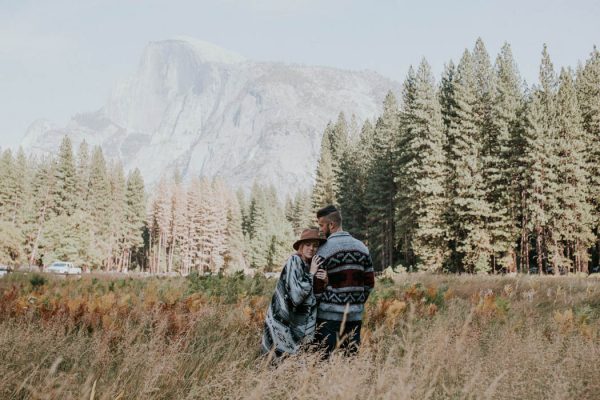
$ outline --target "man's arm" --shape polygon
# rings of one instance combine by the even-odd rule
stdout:
[[[326,289],[327,284],[327,280],[325,279],[319,279],[315,274],[313,281],[313,292],[317,300],[319,300],[322,296]],[[320,256],[319,255],[315,255],[315,257],[319,257],[323,259],[323,263],[320,268],[319,271],[326,271],[326,260]]]
[[[364,274],[364,285],[365,301],[367,300],[369,295],[374,288],[375,278],[374,274],[374,270],[371,256],[367,254],[367,260],[365,265]]]

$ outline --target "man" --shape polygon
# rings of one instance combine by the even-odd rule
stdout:
[[[341,348],[350,353],[356,352],[360,343],[360,333],[365,302],[374,287],[374,272],[371,258],[367,247],[360,241],[354,238],[348,233],[343,231],[341,213],[335,206],[330,205],[317,212],[318,223],[321,234],[327,236],[327,241],[317,250],[317,255],[323,259],[322,267],[328,272],[328,284],[326,288],[315,288],[316,297],[319,302],[317,310],[317,331],[315,339],[318,343],[322,343],[327,355],[337,348]]]

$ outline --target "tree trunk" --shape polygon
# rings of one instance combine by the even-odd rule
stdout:
[[[559,256],[561,252],[558,241],[554,238],[554,244],[555,248],[554,253],[555,251],[555,255],[552,265],[553,263],[553,274],[557,277],[560,273],[559,268],[560,266],[558,262]]]
[[[524,211],[523,212],[522,220],[521,237],[521,264],[520,266],[521,272],[526,271],[527,274],[529,274],[530,265],[529,264],[529,240],[527,226],[528,219]],[[524,189],[521,193],[521,210],[526,210],[525,205],[525,193]]]
[[[530,250],[530,244],[528,240],[527,239],[525,246],[525,256],[526,270],[528,275],[530,271],[530,262],[529,258]]]
[[[44,201],[44,205],[42,209],[42,213],[38,221],[38,230],[34,241],[32,250],[29,261],[29,265],[32,265],[34,260],[36,251],[40,236],[41,236],[45,219],[46,212],[48,204],[48,199],[50,191],[50,188],[48,187],[45,197]]]
[[[521,235],[520,246],[521,260],[519,268],[521,272],[529,273],[529,242],[528,233],[526,227],[526,220],[524,217],[523,224]]]
[[[543,243],[542,230],[540,226],[536,227],[536,250],[538,273],[540,276],[543,272]]]
[[[159,234],[158,248],[157,253],[157,259],[155,265],[155,269],[154,273],[158,273],[160,269],[160,261],[162,245],[162,234]]]

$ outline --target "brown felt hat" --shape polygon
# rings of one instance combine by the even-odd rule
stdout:
[[[319,245],[323,244],[326,240],[326,239],[320,236],[319,233],[318,229],[312,229],[308,228],[310,229],[304,229],[301,234],[299,239],[293,244],[293,248],[298,251],[299,246],[302,242],[309,241],[319,241]]]

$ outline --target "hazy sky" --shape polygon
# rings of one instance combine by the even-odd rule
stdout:
[[[410,64],[417,64],[425,56],[438,78],[445,62],[451,59],[457,61],[465,48],[472,48],[477,37],[482,37],[493,59],[505,41],[510,42],[522,76],[529,82],[536,81],[542,43],[547,43],[555,66],[576,66],[578,61],[586,59],[595,44],[600,45],[600,1],[524,0],[481,1],[319,0],[227,0],[215,1],[51,0],[47,1],[0,0],[0,147],[16,146],[30,123],[39,118],[45,118],[64,125],[74,113],[102,108],[114,83],[135,72],[143,47],[149,42],[184,35],[208,41],[257,61],[277,61],[331,66],[349,69],[370,69],[402,82]]]

